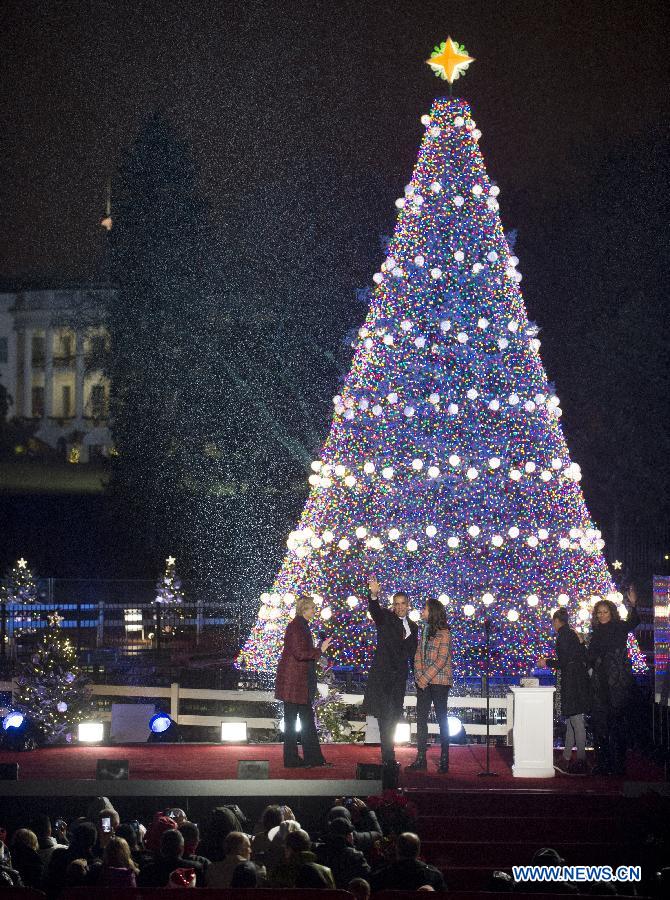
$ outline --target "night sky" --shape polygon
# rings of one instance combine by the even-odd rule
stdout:
[[[422,132],[419,117],[444,87],[423,63],[433,46],[451,32],[478,60],[456,87],[470,100],[484,136],[482,144],[489,170],[502,186],[502,212],[506,226],[519,228],[522,235],[563,203],[570,205],[610,146],[622,144],[667,118],[667,3],[578,0],[555,2],[450,0],[405,2],[225,0],[184,2],[4,0],[0,25],[3,126],[0,273],[5,276],[90,277],[99,247],[105,180],[149,113],[158,107],[190,142],[200,168],[203,188],[223,224],[228,207],[249,195],[252,180],[264,182],[291,175],[298,163],[317,180],[322,166],[332,165],[367,184],[375,171],[388,186],[386,197],[360,196],[359,203],[383,210],[377,230],[390,229],[398,188],[408,179]]]
[[[543,357],[557,388],[589,379],[594,357],[575,358],[570,342],[570,321],[584,303],[595,317],[617,296],[645,291],[640,315],[661,318],[667,292],[667,200],[668,44],[668,4],[662,0],[542,0],[398,0],[389,3],[360,0],[192,0],[188,3],[133,0],[4,0],[0,13],[0,101],[3,112],[0,191],[0,278],[6,283],[24,279],[64,281],[94,277],[99,268],[106,181],[148,117],[158,109],[189,144],[223,246],[243,218],[248,236],[258,223],[258,239],[246,245],[250,270],[271,266],[278,251],[299,263],[305,226],[313,221],[318,243],[340,252],[339,269],[350,273],[350,293],[369,282],[382,257],[379,235],[392,232],[396,200],[410,176],[423,131],[419,118],[445,88],[424,63],[434,45],[451,34],[477,59],[454,89],[471,102],[489,175],[501,186],[501,215],[505,229],[517,229],[522,288],[530,316],[545,327]],[[607,270],[607,287],[599,294],[591,277],[587,296],[581,296],[582,274],[592,264],[588,210],[596,198],[609,216],[625,218],[624,238],[596,263]],[[585,424],[570,396],[563,398],[568,442]],[[646,338],[642,332],[631,342],[631,372],[644,359]],[[651,401],[634,428],[644,444],[645,417],[664,417]],[[632,384],[612,387],[632,409],[639,395]],[[588,473],[597,461],[576,457],[585,471],[585,490],[589,501]],[[327,285],[329,270],[315,257],[316,276]],[[365,314],[354,306],[341,335]],[[295,222],[284,199],[296,188]],[[611,355],[628,351],[612,338]]]

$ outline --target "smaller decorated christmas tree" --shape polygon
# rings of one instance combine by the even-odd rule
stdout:
[[[185,613],[184,604],[186,599],[181,579],[175,570],[176,560],[172,555],[166,558],[166,567],[164,572],[157,582],[155,596],[157,629],[160,629],[161,637],[173,637],[182,631]]]
[[[17,681],[18,692],[13,706],[27,717],[35,733],[38,743],[49,745],[71,742],[75,725],[89,718],[92,712],[89,680],[78,664],[74,647],[61,628],[62,619],[56,611],[49,616],[47,629],[28,662],[24,663]]]
[[[25,559],[21,557],[6,576],[2,599],[9,603],[33,604],[39,600],[36,580]]]
[[[166,560],[166,566],[164,574],[158,581],[156,587],[157,593],[155,598],[157,603],[166,604],[175,604],[182,605],[185,599],[185,595],[183,589],[181,580],[177,574],[175,568],[176,560],[173,556],[169,556]]]
[[[20,558],[5,577],[4,584],[0,586],[0,599],[9,604],[16,604],[24,607],[37,604],[40,600],[36,578],[24,558]],[[14,613],[14,633],[16,637],[36,631],[36,625],[39,620],[39,611],[30,609],[23,609]]]

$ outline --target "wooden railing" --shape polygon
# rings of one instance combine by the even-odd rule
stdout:
[[[246,715],[193,715],[180,713],[180,700],[191,700],[234,703],[276,703],[273,692],[253,690],[219,690],[181,687],[176,681],[167,686],[92,685],[93,696],[111,699],[115,702],[134,702],[141,698],[164,700],[163,708],[178,725],[201,727],[219,727],[222,722],[246,721],[249,731],[272,728],[277,725],[277,718],[267,717],[250,717]],[[504,737],[507,744],[512,744],[513,696],[510,692],[507,696],[490,698],[490,712],[505,711],[505,723],[490,724],[489,732],[492,737]],[[485,697],[469,696],[449,696],[449,708],[460,710],[467,709],[486,710],[486,701]],[[486,723],[469,723],[465,721],[463,725],[467,735],[478,736],[485,735]],[[363,694],[342,694],[342,700],[348,706],[361,706],[363,699]],[[0,682],[0,692],[15,692],[15,682]],[[406,695],[404,705],[407,710],[416,706],[416,696]],[[350,727],[359,729],[366,724],[363,718],[349,721]],[[110,721],[112,712],[101,712],[96,716],[102,721]],[[435,733],[439,730],[437,724],[429,723],[429,732]],[[410,722],[411,733],[416,731],[416,723]]]

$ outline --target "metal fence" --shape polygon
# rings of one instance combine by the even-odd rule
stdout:
[[[167,603],[156,600],[156,583],[148,580],[41,579],[37,582],[38,602],[29,604],[0,600],[0,654],[5,662],[15,661],[30,652],[51,625],[50,619],[56,610],[59,616],[59,626],[70,638],[77,650],[115,650],[127,656],[154,654],[168,656],[180,651],[205,651],[209,648],[220,650],[223,644],[237,645],[242,627],[238,608],[230,602],[212,603],[189,599],[189,586],[185,585],[185,601],[177,603]]]

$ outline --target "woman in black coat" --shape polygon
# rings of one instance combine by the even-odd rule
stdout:
[[[592,670],[592,721],[596,754],[596,767],[593,774],[614,774],[620,776],[625,774],[628,723],[627,718],[633,683],[632,665],[628,653],[628,636],[639,624],[640,618],[636,608],[637,597],[633,586],[626,593],[630,607],[627,619],[622,621],[615,603],[608,600],[598,601],[594,606],[592,635],[588,648],[588,663]]]
[[[560,608],[552,615],[552,624],[556,633],[556,657],[551,659],[542,659],[538,661],[542,667],[546,666],[557,670],[556,713],[566,719],[566,731],[562,763],[555,765],[558,770],[567,774],[586,775],[586,736],[584,714],[590,710],[590,682],[587,669],[586,655],[584,646],[576,632],[569,625],[569,616],[567,610]],[[576,761],[572,761],[573,746],[577,747]]]

